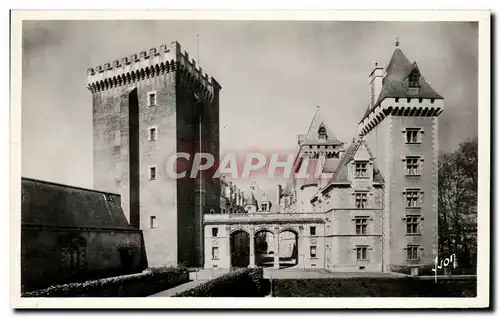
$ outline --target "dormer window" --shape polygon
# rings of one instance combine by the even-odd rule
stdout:
[[[418,71],[417,70],[413,70],[410,74],[409,76],[409,80],[408,87],[411,88],[418,88],[420,87],[419,82],[419,78],[420,76]]]
[[[326,140],[327,138],[326,130],[325,127],[321,126],[318,131],[318,139],[322,140]]]
[[[368,176],[368,167],[367,169],[368,164],[365,160],[364,162],[356,162],[355,165],[355,174],[356,178],[367,178]]]

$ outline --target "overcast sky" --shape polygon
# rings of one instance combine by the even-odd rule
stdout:
[[[92,97],[86,86],[86,69],[176,40],[195,58],[197,54],[197,34],[200,35],[199,60],[205,72],[216,78],[222,87],[220,104],[221,152],[232,151],[246,152],[253,149],[290,151],[296,149],[298,134],[305,133],[318,104],[332,132],[342,141],[349,142],[356,133],[356,127],[368,104],[368,76],[375,62],[386,66],[392,54],[396,37],[400,38],[400,47],[411,61],[417,61],[421,73],[437,92],[445,98],[445,110],[439,118],[439,147],[446,152],[455,149],[460,141],[477,135],[478,30],[477,23],[316,22],[195,21],[24,21],[23,26],[22,144],[22,176],[93,188]]]

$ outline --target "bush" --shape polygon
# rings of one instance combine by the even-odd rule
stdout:
[[[189,281],[189,275],[187,269],[165,268],[149,268],[140,273],[113,277],[77,283],[72,283],[52,286],[44,289],[23,293],[21,297],[141,297],[148,296],[153,294]]]
[[[424,280],[409,278],[331,278],[326,279],[278,279],[272,281],[275,297],[476,297],[477,283],[475,279],[467,280],[452,280],[438,279],[437,283],[432,280]]]
[[[263,280],[263,268],[242,268],[234,271],[206,282],[184,292],[174,295],[174,297],[260,297],[264,295]]]

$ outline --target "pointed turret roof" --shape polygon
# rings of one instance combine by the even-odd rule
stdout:
[[[309,127],[307,134],[301,138],[305,142],[312,142],[319,141],[318,132],[321,127],[325,128],[327,139],[325,140],[329,143],[336,143],[341,144],[339,140],[336,137],[330,130],[324,121],[321,114],[319,106],[318,106]]]
[[[362,122],[374,108],[378,106],[385,98],[406,98],[410,97],[415,98],[426,98],[443,99],[443,97],[434,90],[421,74],[419,70],[416,62],[411,63],[401,49],[397,46],[386,69],[386,74],[383,80],[382,88],[377,100],[374,105],[368,108],[360,122]],[[419,74],[419,89],[415,91],[408,90],[408,77],[415,69]]]

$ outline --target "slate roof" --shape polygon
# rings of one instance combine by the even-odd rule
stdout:
[[[25,225],[74,227],[108,228],[123,229],[132,229],[127,220],[121,208],[121,201],[119,195],[44,181],[27,178],[22,178],[21,223]],[[107,195],[108,200],[104,197]]]
[[[412,63],[405,55],[399,47],[397,46],[386,69],[386,75],[383,80],[382,88],[377,100],[373,106],[368,108],[365,113],[360,122],[364,120],[374,108],[378,106],[385,98],[405,98],[409,97],[416,98],[428,98],[443,99],[443,97],[436,92],[424,78],[420,73],[416,61]],[[417,93],[413,93],[407,90],[408,84],[408,77],[413,70],[416,70],[420,74],[419,81],[420,88]]]
[[[314,142],[318,142],[318,131],[321,126],[325,127],[327,138],[325,143],[333,144],[331,143],[338,144],[342,144],[330,130],[324,121],[322,117],[320,112],[320,108],[318,107],[314,115],[309,127],[308,131],[306,135],[299,135],[299,140],[308,143]]]

